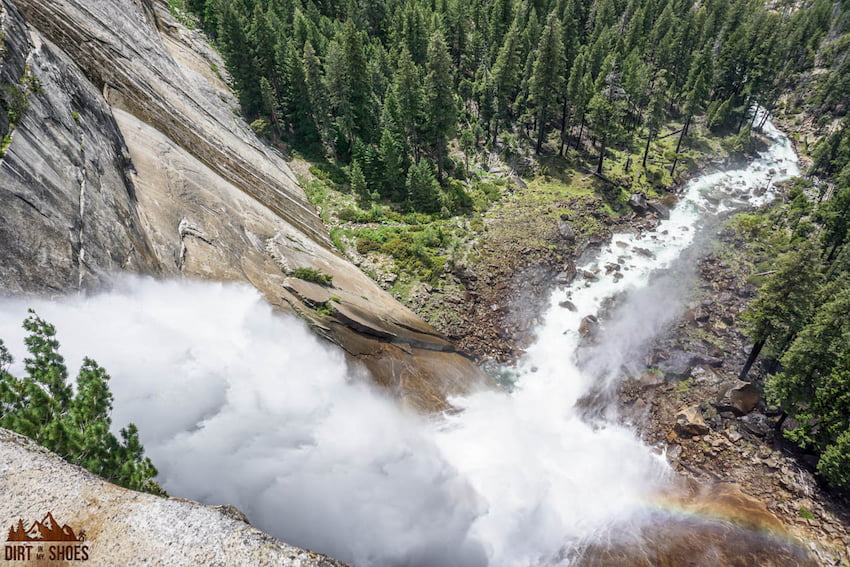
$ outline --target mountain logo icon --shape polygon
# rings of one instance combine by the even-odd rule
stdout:
[[[48,512],[41,521],[35,521],[28,527],[21,518],[9,528],[7,542],[78,542],[85,541],[85,531],[81,529],[78,534],[67,524],[61,525],[56,521],[51,512]]]

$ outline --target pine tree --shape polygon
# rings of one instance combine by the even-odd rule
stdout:
[[[502,46],[498,53],[492,76],[496,93],[496,118],[508,124],[513,121],[513,105],[518,95],[521,82],[521,68],[518,24],[514,22],[504,39]]]
[[[413,60],[408,50],[404,48],[400,53],[393,83],[393,91],[395,102],[398,106],[398,113],[397,124],[404,127],[406,144],[412,149],[415,158],[418,162],[418,154],[423,144],[422,138],[423,122],[425,114],[424,105],[424,97],[421,74],[420,70]]]
[[[427,159],[422,159],[417,163],[413,164],[409,169],[406,181],[406,185],[409,207],[416,211],[428,213],[433,213],[439,211],[439,195],[440,187],[434,175],[432,164]]]
[[[657,134],[660,127],[665,116],[665,111],[667,96],[667,82],[665,73],[659,72],[652,85],[649,103],[645,118],[645,123],[647,130],[647,136],[642,163],[642,167],[646,170],[646,165],[650,144]]]
[[[349,168],[349,179],[352,192],[358,196],[363,203],[368,203],[370,199],[370,192],[361,166],[359,161],[355,158]]]
[[[823,452],[817,468],[836,486],[850,486],[850,445],[847,438],[850,433],[850,422],[846,419],[850,412],[850,336],[847,331],[846,321],[850,306],[850,287],[846,287],[820,305],[811,320],[799,333],[782,358],[782,372],[770,377],[766,385],[768,397],[787,411],[798,425],[788,433],[789,437],[801,446],[810,447]]]
[[[379,147],[380,157],[383,167],[384,175],[383,177],[382,194],[396,200],[400,199],[405,180],[404,159],[402,146],[390,127],[385,127],[382,131]]]
[[[427,74],[425,81],[425,98],[428,117],[425,126],[425,132],[426,140],[437,162],[438,174],[438,180],[442,181],[443,173],[443,162],[447,152],[448,140],[454,136],[457,117],[457,109],[455,104],[451,63],[446,44],[441,31],[437,30],[432,36],[428,48]]]
[[[243,111],[249,117],[257,116],[262,107],[262,99],[259,83],[260,75],[257,68],[243,16],[239,13],[232,0],[222,0],[219,9],[218,43],[231,75],[234,81],[234,85]]]
[[[586,88],[590,82],[589,74],[586,72],[584,48],[577,55],[570,72],[570,77],[566,89],[565,97],[571,107],[573,119],[583,127],[588,97],[592,89]],[[566,121],[562,125],[562,143],[566,143],[568,128]],[[579,148],[580,138],[580,134],[577,138],[576,148]]]
[[[815,294],[822,277],[822,268],[817,251],[812,243],[807,241],[794,250],[785,253],[777,259],[774,273],[759,290],[758,298],[752,302],[744,316],[747,326],[748,334],[754,344],[739,378],[744,380],[753,364],[766,344],[771,343],[770,356],[778,359],[784,352],[788,345],[807,322],[814,308]]]
[[[503,42],[503,37],[511,24],[513,17],[513,12],[511,4],[511,0],[494,0],[490,7],[489,14],[489,21],[487,33],[487,42],[490,47],[490,61],[492,61]]]
[[[588,105],[591,125],[597,137],[599,148],[599,158],[596,173],[601,176],[603,172],[603,163],[607,146],[618,139],[622,131],[622,100],[624,93],[619,83],[619,75],[614,54],[608,57],[604,63],[595,87],[595,93]]]
[[[91,359],[85,358],[77,378],[77,392],[68,414],[71,432],[71,441],[70,450],[66,458],[101,476],[107,473],[108,458],[105,454],[103,439],[110,435],[109,428],[111,424],[112,396],[107,384],[109,379],[106,371]]]
[[[425,18],[419,5],[411,2],[406,4],[402,11],[401,16],[399,21],[400,27],[396,33],[396,44],[407,50],[414,62],[418,65],[424,65],[427,59],[428,37],[428,32],[425,22]]]
[[[303,57],[304,79],[308,98],[313,114],[313,120],[316,125],[320,138],[323,143],[329,144],[329,128],[327,110],[328,98],[325,91],[321,66],[320,62],[315,53],[312,43],[307,41],[304,46]]]
[[[302,58],[292,43],[288,43],[286,53],[286,66],[289,79],[287,99],[288,103],[288,118],[293,127],[295,142],[303,147],[314,147],[319,141],[319,131],[315,121],[313,108]]]
[[[551,110],[554,106],[563,81],[563,47],[561,37],[560,21],[554,11],[547,18],[547,22],[538,46],[537,54],[529,84],[530,95],[536,109],[536,116],[538,131],[535,149],[539,153],[541,149],[544,136]]]
[[[348,83],[348,94],[350,102],[352,134],[366,142],[372,141],[376,124],[374,113],[373,97],[368,72],[364,47],[360,33],[350,20],[343,28],[342,39],[342,45],[346,67],[346,79]]]
[[[59,345],[54,327],[31,311],[23,326],[28,332],[25,342],[30,356],[24,360],[25,375],[21,380],[7,372],[13,360],[0,340],[0,427],[11,429],[29,437],[72,463],[76,463],[101,476],[124,487],[164,495],[163,490],[153,480],[157,472],[150,460],[144,456],[144,449],[138,438],[138,431],[132,424],[122,432],[123,444],[110,431],[112,403],[112,395],[108,387],[109,377],[104,369],[86,357],[77,377],[77,391],[75,395],[67,380],[67,370],[63,358],[58,351]]]

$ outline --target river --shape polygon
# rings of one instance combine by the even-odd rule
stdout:
[[[148,453],[160,470],[160,481],[172,495],[237,506],[259,527],[292,544],[315,549],[363,567],[392,565],[477,567],[569,564],[574,551],[645,519],[673,477],[662,450],[644,445],[633,430],[619,422],[611,406],[589,418],[578,401],[619,379],[622,365],[641,357],[641,349],[678,314],[676,306],[688,287],[676,276],[660,279],[692,245],[705,225],[723,211],[766,203],[776,182],[798,173],[797,160],[788,139],[767,121],[768,150],[744,168],[705,174],[688,182],[670,216],[649,233],[616,235],[579,270],[596,274],[555,290],[535,341],[515,369],[516,380],[510,391],[484,391],[451,401],[460,411],[430,418],[408,415],[348,368],[341,354],[313,336],[301,321],[274,313],[253,288],[237,285],[121,277],[110,293],[59,300],[0,300],[0,333],[18,361],[12,371],[21,372],[23,331],[19,328],[29,306],[57,326],[63,353],[73,370],[87,354],[109,369],[115,400],[114,425],[136,422]],[[621,298],[618,308],[603,322],[600,342],[577,361],[581,318],[598,312],[615,295]],[[569,300],[576,311],[559,306]]]

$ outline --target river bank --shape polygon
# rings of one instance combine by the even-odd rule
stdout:
[[[639,159],[641,153],[611,152],[604,177],[596,177],[586,168],[594,159],[592,145],[568,151],[566,157],[481,152],[471,161],[464,187],[473,204],[463,215],[443,217],[404,213],[374,202],[368,209],[346,190],[343,171],[295,158],[291,164],[328,227],[337,247],[370,277],[456,344],[459,350],[476,361],[492,366],[515,362],[531,343],[553,287],[572,281],[575,263],[585,254],[591,254],[616,231],[642,232],[653,228],[676,199],[676,194],[695,173],[730,165],[733,136],[719,138],[712,136],[700,120],[691,124],[690,147],[683,147],[675,179],[670,177],[669,166],[661,157],[675,150],[680,124],[668,124],[669,134],[654,140],[648,163],[652,180],[631,163]],[[456,153],[453,157],[459,164],[465,156]],[[628,204],[633,193],[638,195],[636,203]],[[645,198],[661,207],[646,206]]]
[[[658,336],[645,348],[646,359],[630,365],[622,382],[617,379],[621,422],[636,428],[643,441],[664,451],[687,493],[698,499],[716,499],[717,486],[731,486],[736,495],[731,508],[761,510],[741,514],[766,530],[763,518],[772,518],[780,530],[803,542],[820,565],[838,566],[850,553],[846,546],[848,518],[845,503],[824,489],[773,429],[780,416],[760,399],[760,380],[741,384],[735,379],[748,350],[739,317],[755,294],[746,248],[735,231],[721,224],[720,228],[709,226],[703,240],[720,242],[690,252],[697,267],[692,286],[683,299],[683,313],[665,322]],[[585,216],[604,218],[603,229],[574,246],[567,260],[527,248],[499,263],[497,251],[516,246],[517,240],[494,240],[487,261],[479,264],[485,272],[466,279],[473,287],[479,279],[489,291],[473,297],[465,312],[473,321],[486,320],[513,350],[501,349],[505,360],[515,359],[539,336],[542,319],[550,305],[547,289],[571,283],[577,272],[579,284],[590,285],[601,275],[622,274],[629,262],[607,262],[598,258],[592,274],[575,266],[576,261],[591,262],[606,247],[639,250],[633,243],[607,242],[613,232],[627,232],[640,236],[657,228],[660,214],[604,216],[597,209],[584,211]],[[728,212],[744,203],[725,206],[724,198],[745,199],[743,191],[750,190],[755,205],[767,203],[763,181],[752,181],[752,187],[737,188],[737,181],[717,181],[728,185],[727,194],[708,195],[707,204]],[[788,177],[788,166],[770,164],[754,168],[771,185],[773,178]],[[542,228],[555,247],[562,235],[556,222]],[[722,540],[750,552],[742,535],[727,536]],[[784,565],[780,554],[750,565]],[[594,320],[581,335],[606,334]],[[559,305],[563,311],[575,310],[571,291]],[[493,215],[493,227],[512,217]],[[539,223],[519,223],[529,230],[541,230]],[[594,391],[582,404],[594,406]],[[735,161],[740,166],[752,162],[752,157]],[[575,217],[566,216],[560,220],[572,224]],[[614,308],[616,302],[603,305],[605,311]],[[651,242],[662,235],[649,235],[647,241]],[[454,336],[463,342],[463,333]]]

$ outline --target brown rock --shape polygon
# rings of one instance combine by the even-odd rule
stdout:
[[[588,315],[582,319],[578,330],[579,334],[583,337],[592,336],[598,331],[599,325],[597,317],[593,315]]]
[[[734,413],[738,416],[742,416],[750,412],[757,406],[761,399],[760,392],[753,384],[738,380],[734,380],[726,383],[721,386],[721,394],[717,400],[713,405],[720,411],[730,411]]]
[[[710,431],[700,411],[699,407],[695,405],[681,409],[676,415],[676,423],[673,428],[681,437],[691,437],[705,435]]]
[[[557,229],[560,236],[568,242],[574,242],[576,237],[575,231],[571,224],[563,220],[559,220],[557,223]]]

